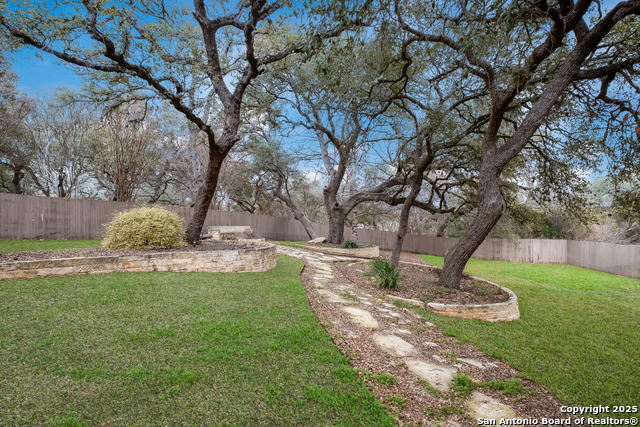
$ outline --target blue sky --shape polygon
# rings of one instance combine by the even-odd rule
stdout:
[[[29,95],[34,96],[43,93],[49,93],[54,92],[56,88],[63,86],[67,88],[76,90],[80,89],[82,85],[82,81],[72,70],[69,65],[63,65],[51,55],[44,53],[42,55],[43,60],[36,57],[36,49],[30,48],[26,48],[15,54],[11,55],[13,59],[13,69],[20,78],[20,82],[21,90]],[[602,0],[603,11],[608,10],[619,1],[616,0]]]
[[[80,89],[82,85],[81,79],[71,70],[67,66],[63,66],[57,63],[51,55],[44,54],[43,59],[35,58],[35,49],[25,49],[13,55],[13,71],[20,77],[20,89],[29,95],[33,96],[41,94],[54,92],[56,88],[63,86],[72,89]]]

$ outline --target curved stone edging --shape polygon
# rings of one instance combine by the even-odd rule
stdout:
[[[162,271],[185,272],[263,272],[275,268],[277,264],[276,246],[269,243],[256,243],[256,249],[247,249],[189,252],[146,253],[139,255],[129,255],[26,261],[18,261],[6,263],[0,263],[0,280],[5,280],[83,274],[122,272],[143,272]]]
[[[475,319],[493,322],[518,320],[520,316],[518,304],[518,300],[516,294],[507,288],[484,279],[479,278],[472,276],[468,276],[472,279],[499,287],[508,293],[509,298],[506,302],[489,304],[477,304],[469,305],[455,304],[425,303],[426,310],[440,315],[470,319]],[[430,267],[436,269],[443,270],[437,267]]]
[[[379,247],[375,246],[359,248],[348,249],[344,248],[340,248],[326,247],[326,248],[314,246],[304,246],[304,248],[324,253],[335,255],[350,256],[360,258],[375,258],[379,256]]]
[[[481,278],[470,276],[472,279],[499,287],[504,290],[509,294],[509,298],[506,302],[500,303],[467,305],[457,304],[425,303],[390,295],[390,298],[397,299],[410,305],[417,306],[423,306],[428,311],[445,316],[462,318],[483,320],[493,322],[518,320],[520,316],[517,297],[512,291],[505,287]],[[443,270],[438,267],[412,263],[401,262],[401,263],[412,264],[440,270]],[[350,264],[350,266],[361,263]]]

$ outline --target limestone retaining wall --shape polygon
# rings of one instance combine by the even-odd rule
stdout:
[[[199,252],[179,252],[149,253],[137,255],[130,255],[27,261],[19,261],[4,263],[0,263],[0,280],[44,277],[65,275],[122,272],[140,272],[163,271],[188,272],[263,272],[276,267],[276,246],[268,243],[257,243],[255,249],[246,249]]]
[[[500,287],[509,294],[509,299],[502,303],[467,305],[432,303],[426,303],[426,310],[440,315],[470,319],[476,319],[493,322],[518,320],[520,316],[518,305],[517,296],[510,290],[504,287]],[[479,278],[471,277],[476,280],[496,286],[500,285]]]

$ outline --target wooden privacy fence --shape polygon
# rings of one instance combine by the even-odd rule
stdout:
[[[116,212],[146,205],[130,203],[90,200],[66,199],[6,194],[0,193],[0,238],[45,239],[88,239],[101,237],[104,224],[108,222]],[[486,239],[474,254],[474,258],[490,260],[542,263],[562,263],[640,279],[640,246],[610,244],[606,243],[540,239],[524,239],[517,243],[501,239]],[[205,227],[212,225],[248,225],[269,240],[303,241],[308,239],[303,227],[296,220],[245,213],[210,210],[205,221]],[[409,252],[442,256],[457,243],[458,239],[409,235],[405,237],[403,249]],[[358,229],[359,242],[373,243],[383,249],[393,249],[397,233]],[[191,216],[192,208],[163,206],[175,212],[186,222]],[[328,236],[328,225],[314,223],[318,236]],[[345,239],[352,239],[351,228],[345,226]]]

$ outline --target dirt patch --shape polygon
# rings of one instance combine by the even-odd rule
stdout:
[[[445,304],[488,304],[506,302],[509,298],[508,293],[498,286],[472,279],[468,276],[462,280],[460,290],[437,285],[441,270],[428,265],[400,264],[400,283],[397,289],[392,290],[378,287],[375,283],[370,271],[370,262],[351,265],[344,263],[336,263],[335,268],[343,274],[345,278],[362,289],[372,293],[391,295],[412,299]]]
[[[0,254],[0,263],[16,261],[23,261],[85,257],[115,256],[126,255],[136,255],[148,253],[179,252],[209,251],[228,250],[251,249],[256,247],[252,244],[243,244],[223,242],[204,242],[194,248],[192,245],[187,246],[163,249],[108,249],[96,248],[78,249],[56,250],[32,252],[17,252]]]

